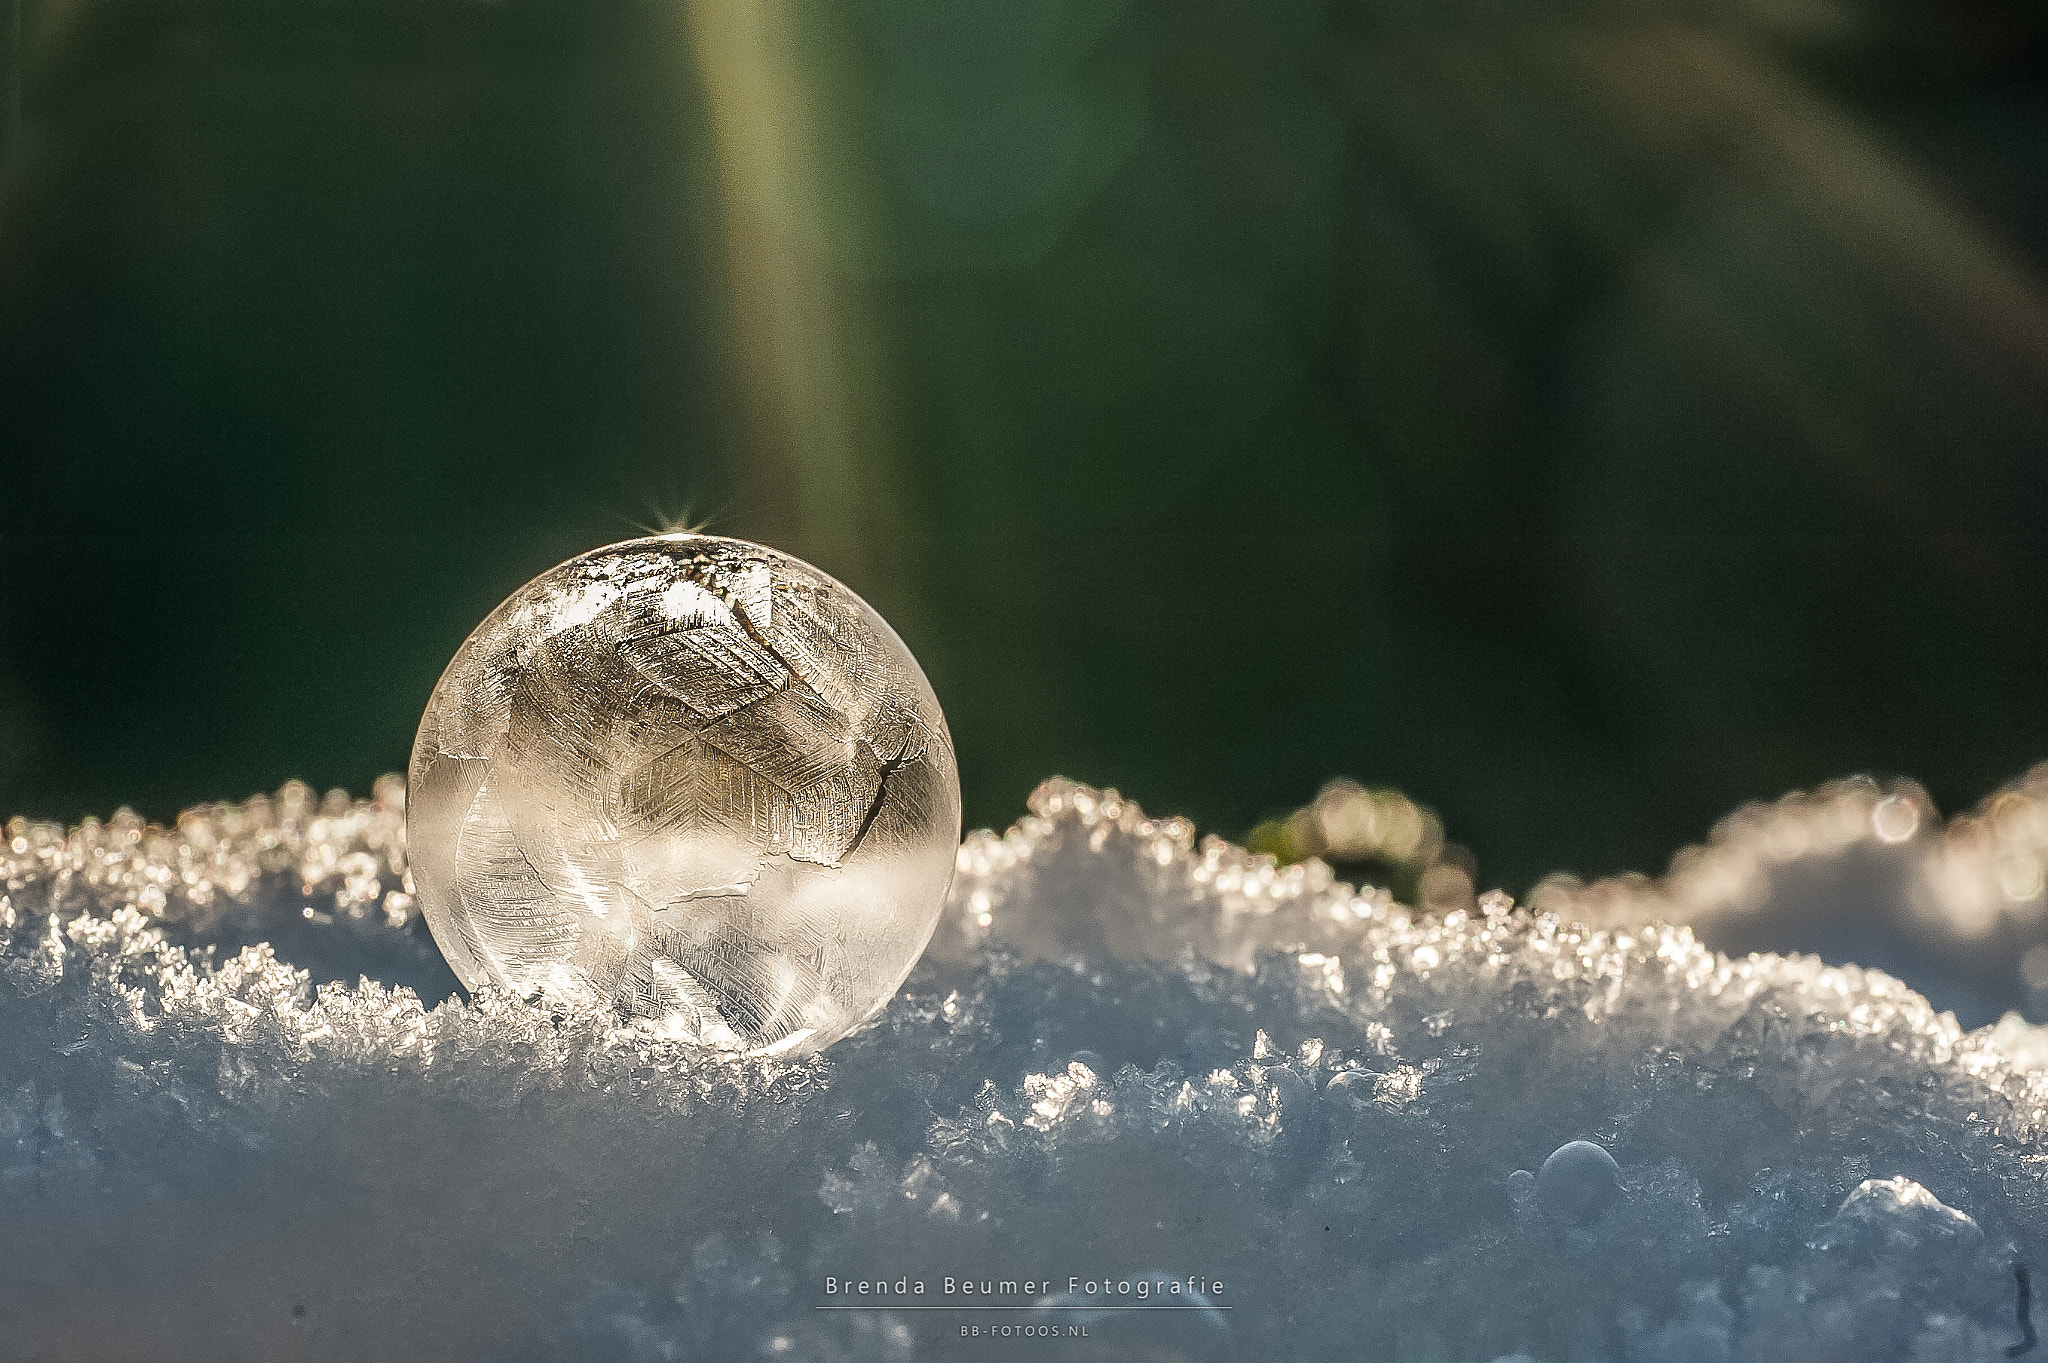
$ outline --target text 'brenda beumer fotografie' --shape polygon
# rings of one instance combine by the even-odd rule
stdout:
[[[1068,1275],[1064,1277],[1014,1278],[939,1276],[929,1281],[902,1275],[892,1278],[823,1278],[824,1295],[838,1304],[970,1306],[1027,1305],[1037,1309],[1101,1310],[1127,1304],[1183,1304],[1204,1309],[1229,1309],[1217,1300],[1226,1291],[1224,1281],[1203,1276],[1171,1277],[1160,1273],[1123,1277]]]

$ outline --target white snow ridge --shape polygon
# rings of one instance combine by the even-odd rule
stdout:
[[[1068,1359],[1537,1360],[1994,1360],[2033,1351],[2029,1271],[2048,1263],[2048,1041],[2016,1017],[1972,1034],[1889,976],[1805,958],[1716,956],[1683,928],[1619,920],[1597,931],[1487,895],[1479,912],[1426,919],[1311,862],[1285,869],[1088,787],[1049,781],[1017,829],[967,839],[939,936],[877,1023],[803,1060],[714,1058],[612,1014],[552,1015],[502,995],[459,996],[405,891],[401,782],[360,803],[288,786],[273,799],[195,810],[168,831],[125,818],[72,830],[12,821],[0,857],[0,1356],[27,1359],[893,1359],[1052,1355]]]

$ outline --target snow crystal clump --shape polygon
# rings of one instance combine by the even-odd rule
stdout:
[[[0,1299],[10,1355],[29,1358],[874,1359],[981,1357],[1053,1344],[1068,1358],[1728,1359],[1993,1360],[2034,1341],[2027,1273],[2048,1248],[2048,1043],[2017,1018],[1972,1034],[1888,975],[1806,958],[1716,956],[1685,928],[1635,922],[1597,929],[1488,895],[1481,910],[1426,917],[1309,864],[1283,868],[1102,792],[1055,780],[1010,833],[968,838],[934,948],[875,1024],[815,1057],[720,1059],[606,1014],[548,1013],[488,990],[466,999],[426,968],[405,882],[401,787],[358,804],[291,788],[272,801],[196,811],[172,831],[123,820],[69,831],[13,822],[0,864],[0,1215],[31,1233],[0,1237]]]

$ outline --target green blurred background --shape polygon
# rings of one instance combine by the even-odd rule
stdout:
[[[128,803],[152,816],[300,778],[359,790],[404,762],[427,691],[466,631],[519,582],[589,546],[679,524],[770,541],[840,575],[900,626],[950,713],[972,824],[1006,824],[1035,780],[1062,771],[1236,837],[1340,773],[1409,791],[1477,853],[1480,882],[1519,889],[1548,870],[1654,869],[1736,803],[1854,771],[1913,774],[1953,810],[2048,755],[2048,85],[2048,10],[2021,0],[1258,0],[495,0],[4,0],[20,34],[15,120],[0,208],[0,811],[69,819]]]

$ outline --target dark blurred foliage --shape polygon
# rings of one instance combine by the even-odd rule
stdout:
[[[1058,770],[1237,836],[1343,772],[1432,804],[1488,883],[1519,888],[1549,869],[1654,868],[1735,804],[1851,771],[1909,772],[1957,809],[2048,754],[2048,285],[2048,9],[2014,0],[1221,1],[625,0],[99,3],[28,5],[24,112],[0,220],[0,808],[68,818],[130,802],[153,816],[297,777],[359,789],[403,761],[428,688],[465,632],[517,583],[578,550],[676,519],[778,543],[841,575],[899,624],[949,708],[973,823],[1007,823],[1035,779]]]

